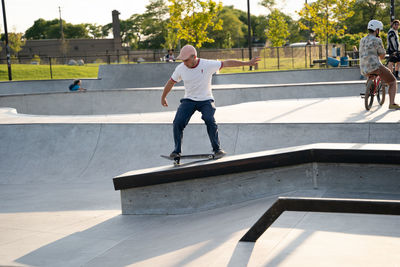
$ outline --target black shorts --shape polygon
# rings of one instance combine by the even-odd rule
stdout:
[[[395,63],[400,62],[400,56],[399,52],[395,53],[387,53],[390,55],[388,61],[389,62],[391,62]]]

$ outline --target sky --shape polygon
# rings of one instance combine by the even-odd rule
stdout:
[[[149,2],[149,0],[4,0],[6,12],[8,32],[24,32],[33,25],[34,21],[40,18],[47,20],[51,20],[60,17],[59,8],[60,6],[62,19],[68,23],[76,24],[85,23],[104,25],[112,22],[111,10],[118,10],[120,13],[120,19],[124,20],[128,18],[133,14],[139,14],[145,12],[145,7]],[[295,11],[300,10],[305,3],[301,0],[277,0],[277,6],[282,12],[291,16],[297,18]],[[260,0],[250,0],[250,9],[251,13],[256,15],[267,14],[267,9],[259,5]],[[233,5],[235,8],[247,11],[247,0],[219,0],[225,5]],[[1,27],[0,32],[4,32],[4,28],[3,19],[0,19],[0,23]]]

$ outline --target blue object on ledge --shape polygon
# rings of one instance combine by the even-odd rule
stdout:
[[[340,61],[334,58],[330,57],[329,56],[327,61],[328,65],[329,65],[333,67],[338,67],[340,62]]]
[[[342,57],[340,59],[340,66],[344,67],[349,66],[348,57],[346,56]]]

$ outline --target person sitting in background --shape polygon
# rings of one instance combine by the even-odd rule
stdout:
[[[171,62],[169,61],[174,62],[175,62],[175,58],[173,52],[174,54],[174,49],[170,49],[169,51],[168,49],[168,54],[164,57],[166,58],[166,62]]]
[[[69,86],[69,90],[72,91],[86,91],[86,89],[82,88],[81,85],[81,80],[74,80],[74,82]]]

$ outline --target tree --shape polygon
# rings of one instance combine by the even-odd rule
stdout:
[[[169,27],[167,29],[167,35],[165,38],[164,48],[168,49],[172,49],[176,48],[179,42],[179,40],[177,36],[176,30]]]
[[[262,15],[259,16],[251,15],[251,29],[250,29],[252,33],[252,42],[255,43],[265,44],[266,39],[265,32],[268,23],[267,18],[266,16]],[[235,9],[234,11],[239,19],[243,24],[242,29],[244,36],[248,36],[248,25],[247,12],[241,10]],[[242,39],[240,44],[243,48],[248,46],[248,42],[247,37]]]
[[[89,38],[89,35],[87,30],[85,24],[75,24],[67,23],[63,25],[64,38],[69,39],[81,38],[85,39]]]
[[[128,46],[134,49],[135,49],[139,48],[139,44],[141,40],[142,36],[142,31],[141,27],[143,19],[143,16],[139,14],[132,14],[131,17],[126,20],[120,20],[120,33],[121,41],[123,46]],[[112,27],[112,23],[103,26],[102,29],[103,35],[104,35],[108,36],[111,31]]]
[[[382,21],[385,26],[386,31],[390,26],[390,17],[388,16],[390,7],[389,1],[385,0],[374,0],[376,1],[368,0],[357,0],[351,10],[354,11],[354,15],[346,19],[343,23],[348,26],[347,32],[351,34],[356,34],[361,32],[365,33],[367,29],[367,25],[370,20],[375,19]],[[395,14],[400,14],[400,6],[395,4]]]
[[[109,36],[111,32],[112,28],[112,23],[107,24],[102,26],[101,27],[102,36],[105,38]]]
[[[105,37],[103,33],[103,26],[95,24],[91,24],[87,23],[89,24],[85,24],[86,30],[87,31],[90,38],[96,39],[103,38]],[[107,34],[106,37],[108,34],[107,32]]]
[[[290,34],[288,29],[288,25],[284,16],[284,14],[274,7],[276,3],[275,4],[275,0],[264,0],[259,3],[268,9],[270,13],[268,17],[268,22],[265,28],[265,34],[267,38],[272,44],[272,46],[276,47],[281,46],[286,43],[288,38]]]
[[[302,29],[311,30],[315,33],[316,39],[322,43],[326,43],[326,57],[328,57],[328,46],[329,38],[333,36],[342,36],[347,28],[344,24],[340,23],[354,15],[354,11],[351,9],[355,2],[355,0],[318,0],[311,4],[305,4],[302,10],[297,13],[303,18],[303,19],[312,23],[312,26],[309,26],[300,22],[298,23]]]
[[[229,48],[236,47],[240,46],[240,40],[243,40],[245,37],[242,29],[243,29],[245,25],[239,19],[235,11],[234,10],[233,6],[224,6],[222,10],[218,15],[217,20],[223,21],[223,30],[211,30],[209,36],[216,41],[212,43],[205,44],[204,47],[225,48]]]
[[[176,30],[177,38],[182,39],[199,48],[202,47],[203,43],[214,43],[213,39],[208,37],[210,30],[222,30],[222,20],[216,20],[218,14],[222,9],[222,4],[211,0],[168,0],[170,3],[169,9],[170,17],[170,27]]]
[[[141,47],[146,48],[151,48],[156,49],[164,46],[168,32],[167,28],[168,22],[168,7],[164,0],[151,0],[149,4],[146,7],[146,12],[142,15],[143,19],[141,26],[141,31],[144,36],[143,40],[140,45]],[[174,48],[173,46],[169,48]]]
[[[34,25],[27,29],[25,33],[25,38],[30,40],[35,39],[61,39],[60,23],[59,19],[50,20],[48,21],[41,18],[34,22]],[[63,27],[64,36],[66,39],[79,38],[88,38],[89,36],[85,24],[79,24],[75,25],[62,21]]]
[[[266,7],[269,11],[273,11],[272,10],[274,7],[276,3],[276,1],[274,0],[262,0],[259,4],[262,6]]]
[[[130,47],[135,49],[139,48],[139,44],[141,40],[142,36],[142,32],[141,25],[143,20],[143,16],[139,14],[133,14],[129,19],[120,21],[121,39],[123,44],[125,44]]]
[[[358,47],[361,39],[362,38],[367,34],[360,32],[362,33],[354,34],[344,34],[343,36],[337,37],[339,36],[334,36],[330,41],[333,43],[340,44],[344,44],[346,50],[352,50],[353,45],[354,46]],[[381,36],[383,42],[386,39]]]
[[[251,21],[252,35],[253,39],[253,43],[257,43],[263,46],[264,46],[267,40],[266,34],[266,29],[268,26],[268,17],[264,15],[260,15],[258,16],[252,16]]]
[[[283,14],[285,15],[283,15],[288,26],[288,30],[290,34],[288,38],[289,43],[301,42],[309,39],[309,35],[310,35],[309,31],[304,30],[300,28],[298,20],[293,20],[290,16]]]
[[[282,13],[277,9],[273,9],[270,15],[269,14],[268,26],[266,30],[266,35],[269,41],[271,41],[272,45],[272,46],[277,47],[281,46],[286,43],[287,39],[288,38],[290,34],[288,30],[288,26],[286,22]]]
[[[21,33],[9,33],[8,35],[9,45],[10,49],[16,54],[18,54],[22,49],[26,42],[23,38],[23,34]]]
[[[47,35],[48,29],[48,22],[45,20],[41,18],[33,22],[35,23],[32,26],[26,30],[25,34],[25,38],[28,39],[48,39],[48,33]]]

